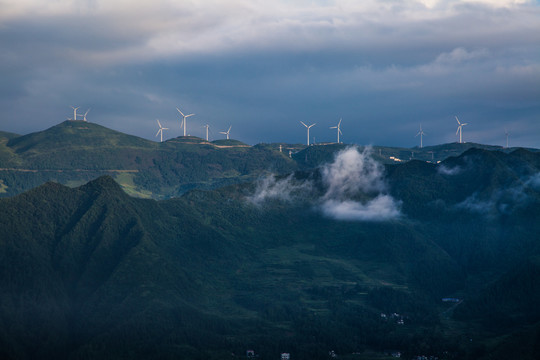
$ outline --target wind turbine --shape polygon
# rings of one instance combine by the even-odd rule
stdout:
[[[184,115],[181,110],[177,107],[176,106],[177,111],[181,114],[182,118],[181,128],[182,126],[183,128],[183,136],[186,136],[186,118],[192,116],[196,114],[192,114]]]
[[[420,125],[420,130],[415,136],[416,138],[419,134],[420,136],[421,141],[420,148],[423,148],[423,137],[425,134],[422,129],[421,123]]]
[[[309,144],[309,129],[315,125],[317,124],[315,123],[308,126],[309,125],[307,125],[301,121],[300,121],[302,125],[306,127],[307,129],[307,145],[309,146],[310,142]]]
[[[342,133],[340,129],[340,125],[342,120],[341,117],[339,121],[337,125],[338,126],[330,127],[330,129],[337,129],[337,142],[339,145],[340,141],[340,133],[342,136]]]
[[[221,132],[219,133],[224,134],[226,135],[226,139],[229,140],[229,134],[232,127],[232,124],[226,132]]]
[[[509,146],[508,137],[509,139],[509,133],[507,129],[505,129],[506,141],[506,146],[507,150]]]
[[[161,134],[160,141],[163,142],[163,130],[168,130],[168,128],[163,128],[161,124],[157,118],[156,120],[158,124],[159,128],[159,129],[157,133],[156,134],[156,138],[159,134],[160,136]]]
[[[74,111],[74,115],[73,120],[77,120],[77,109],[79,109],[79,107],[75,107],[71,106],[71,107]]]
[[[458,127],[456,132],[456,136],[459,132],[459,143],[462,143],[462,127],[468,124],[469,123],[460,123],[460,122],[457,116],[455,116],[456,119],[458,123]]]
[[[87,122],[87,118],[86,117],[90,110],[90,107],[85,113],[83,116],[83,121]]]
[[[209,125],[207,124],[202,127],[206,128],[206,141],[209,141]]]

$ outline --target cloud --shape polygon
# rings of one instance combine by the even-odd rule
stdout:
[[[337,153],[333,162],[319,168],[322,176],[323,196],[316,192],[316,187],[313,180],[296,180],[292,174],[285,178],[278,179],[274,174],[260,180],[257,184],[254,194],[247,199],[258,207],[268,200],[275,200],[287,202],[309,201],[314,208],[321,211],[325,216],[338,220],[367,221],[385,221],[400,217],[399,203],[386,193],[383,166],[371,158],[371,149],[367,148],[360,152],[357,147],[350,147]]]
[[[485,200],[481,199],[479,193],[474,193],[463,201],[455,205],[457,209],[463,209],[468,211],[477,213],[482,214],[488,214],[495,209],[496,201],[492,198]]]
[[[400,216],[399,208],[400,204],[387,194],[383,176],[383,167],[371,157],[371,148],[366,148],[361,152],[355,147],[349,147],[336,154],[334,162],[322,167],[322,178],[327,190],[321,200],[320,208],[324,214],[338,220],[351,220],[380,221],[393,219]],[[352,200],[362,195],[368,198],[363,200]]]
[[[460,174],[463,170],[460,166],[449,167],[445,166],[447,165],[441,164],[437,167],[437,172],[440,174],[444,175],[448,175],[451,176]]]
[[[295,180],[293,174],[291,174],[284,178],[278,179],[275,174],[271,174],[258,181],[254,194],[248,198],[248,201],[256,205],[261,205],[268,200],[275,200],[287,202],[298,201],[300,200],[302,196],[310,193],[312,189],[312,182],[308,180],[300,181]]]
[[[381,221],[395,219],[401,216],[398,205],[394,199],[388,195],[383,195],[379,194],[373,199],[364,203],[348,200],[341,200],[327,199],[321,207],[322,210],[325,215],[338,220],[369,221]]]
[[[443,53],[438,56],[434,62],[434,64],[443,65],[449,65],[447,64],[455,65],[459,65],[467,61],[485,58],[489,55],[487,50],[483,49],[471,51],[460,47],[454,49],[449,53]]]
[[[454,206],[458,209],[463,209],[471,212],[485,215],[491,217],[501,214],[510,214],[516,209],[525,205],[532,200],[530,192],[530,189],[536,190],[540,190],[540,172],[532,175],[527,176],[522,179],[511,184],[496,190],[489,194],[481,194],[476,192],[469,196],[463,201]]]
[[[478,17],[479,24],[471,23],[466,26],[467,31],[458,31],[462,26],[454,26],[440,41],[458,35],[464,40],[471,36],[493,37],[493,33],[485,34],[479,31],[493,17],[505,19],[505,27],[509,25],[508,12],[499,13],[500,7],[516,13],[532,10],[528,2],[500,1],[481,1],[481,9],[464,7],[465,1],[431,1],[422,3],[411,0],[396,3],[371,0],[360,2],[341,0],[318,2],[295,1],[291,2],[282,1],[272,2],[243,0],[172,2],[163,0],[153,2],[113,0],[105,1],[3,1],[3,11],[0,15],[0,25],[20,31],[26,29],[28,45],[33,46],[45,40],[48,45],[54,43],[61,47],[77,49],[79,60],[106,63],[137,62],[174,57],[178,59],[207,54],[261,51],[317,51],[334,47],[334,49],[353,48],[381,50],[389,46],[406,47],[405,38],[421,41],[432,41],[425,33],[435,29],[437,37],[442,34],[435,21],[456,25],[455,21],[465,21],[468,16]],[[455,61],[477,56],[477,51],[469,52],[462,47],[453,47],[453,51],[439,55],[438,61]]]
[[[525,182],[525,185],[531,187],[536,190],[540,190],[540,173],[536,173],[528,178]]]
[[[66,118],[70,104],[93,108],[92,121],[132,134],[153,139],[155,118],[176,122],[174,106],[188,106],[202,122],[225,129],[233,122],[237,138],[248,143],[302,141],[302,131],[295,128],[297,118],[331,126],[331,119],[343,118],[344,141],[350,143],[413,146],[418,122],[424,124],[427,144],[455,141],[453,115],[457,113],[472,125],[469,141],[503,144],[505,135],[493,133],[491,129],[511,127],[513,145],[539,146],[534,134],[540,131],[538,106],[540,73],[537,45],[540,41],[540,7],[534,1],[450,1],[442,0],[368,1],[336,0],[321,1],[204,0],[185,1],[67,0],[3,0],[0,15],[0,120],[5,130],[21,133],[41,130]],[[332,139],[332,134],[321,127],[313,128],[313,134],[323,141]],[[180,129],[176,128],[167,133],[168,138],[180,135]],[[203,136],[202,126],[195,135]]]
[[[385,186],[383,180],[383,167],[370,156],[372,151],[368,146],[360,153],[357,147],[350,147],[337,153],[333,162],[322,167],[323,182],[328,188],[324,198],[344,198],[353,196],[359,192],[380,192],[384,190]]]

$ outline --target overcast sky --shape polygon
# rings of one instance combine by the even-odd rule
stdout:
[[[540,147],[540,3],[535,0],[383,0],[299,0],[287,1],[247,0],[78,0],[0,0],[0,130],[24,134],[45,129],[73,117],[72,104],[84,112],[89,108],[88,120],[110,128],[156,141],[157,119],[167,128],[165,139],[182,135],[177,108],[196,115],[188,119],[188,134],[204,137],[204,124],[209,124],[212,139],[224,138],[219,132],[232,126],[231,137],[251,144],[262,142],[306,142],[306,131],[299,121],[316,124],[310,131],[316,142],[335,141],[337,132],[328,128],[342,119],[343,141],[349,143],[413,147],[420,144],[417,135],[420,123],[425,133],[424,146],[457,141],[455,115],[466,124],[463,134],[465,141],[499,145],[505,144],[505,128],[509,133],[510,146]]]

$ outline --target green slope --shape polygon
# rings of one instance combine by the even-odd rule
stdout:
[[[506,153],[474,149],[438,165],[417,161],[386,167],[385,178],[389,194],[401,202],[401,216],[387,221],[337,221],[322,215],[320,208],[327,187],[319,170],[299,172],[293,177],[296,184],[313,183],[296,201],[274,199],[255,205],[247,199],[260,184],[237,184],[211,191],[191,190],[179,198],[162,201],[129,198],[110,177],[102,177],[76,189],[49,183],[13,198],[0,200],[0,320],[3,324],[0,339],[3,358],[174,358],[230,358],[232,352],[240,357],[251,347],[264,358],[273,358],[286,351],[301,359],[326,359],[330,349],[345,358],[383,358],[386,349],[400,350],[406,358],[420,355],[472,359],[506,355],[511,344],[530,345],[536,325],[539,285],[536,280],[540,205],[539,154],[522,151]],[[459,305],[443,303],[440,298],[451,296],[465,300]],[[489,320],[503,314],[495,332]],[[523,359],[532,359],[533,351],[525,350]],[[371,199],[374,195],[367,193],[354,199]],[[515,338],[524,331],[528,334],[519,342]]]
[[[180,137],[161,143],[153,142],[111,130],[99,125],[82,121],[66,121],[43,131],[0,141],[0,178],[4,184],[2,196],[14,195],[48,181],[55,181],[69,185],[79,185],[101,175],[111,175],[132,195],[158,198],[176,196],[194,187],[213,188],[235,182],[252,180],[266,171],[280,171],[287,172],[295,169],[295,163],[278,152],[267,148],[249,147],[233,140],[223,146],[218,146],[195,137]]]
[[[408,300],[410,277],[402,272],[404,266],[420,255],[428,261],[437,250],[411,239],[392,251],[392,234],[406,232],[407,228],[396,223],[387,230],[380,226],[368,227],[356,226],[345,236],[339,234],[339,224],[325,221],[309,232],[310,224],[321,218],[312,215],[295,220],[287,226],[274,227],[285,217],[281,211],[267,213],[254,211],[253,207],[237,199],[226,205],[221,201],[228,198],[228,191],[196,194],[163,203],[128,198],[109,178],[101,178],[77,189],[68,189],[55,184],[48,184],[20,196],[2,201],[2,270],[0,277],[3,281],[2,314],[5,324],[18,324],[2,337],[7,357],[53,357],[63,353],[73,357],[136,358],[152,353],[187,358],[197,358],[203,354],[220,358],[222,354],[257,345],[257,351],[269,356],[284,347],[296,353],[298,358],[319,358],[328,345],[347,352],[367,346],[378,349],[377,337],[395,329],[398,325],[381,322],[378,313],[384,305],[372,305],[366,293],[381,286]],[[402,304],[395,311],[403,311],[411,321],[422,327],[437,323],[432,309],[427,313],[412,304]],[[359,331],[373,333],[358,341],[351,334]],[[391,237],[381,243],[381,237],[373,238],[380,230]],[[207,205],[212,205],[210,220],[202,217]],[[243,226],[245,218],[249,218],[253,228],[245,230]],[[316,234],[326,228],[325,239],[316,238]],[[36,221],[31,224],[16,219],[30,217]],[[312,332],[317,330],[317,343],[311,343]],[[385,256],[390,256],[396,262],[384,263]],[[402,254],[400,248],[411,246],[407,254]],[[185,349],[192,349],[193,357],[186,356]],[[352,250],[345,250],[358,242],[363,243]],[[199,203],[193,204],[194,198],[203,195]]]
[[[11,139],[8,145],[19,153],[29,152],[38,153],[41,151],[53,149],[92,148],[104,147],[109,148],[134,147],[146,147],[150,148],[154,147],[156,143],[109,129],[100,125],[83,121],[73,121],[67,120],[46,130],[18,137]]]

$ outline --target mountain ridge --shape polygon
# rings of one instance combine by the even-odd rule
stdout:
[[[250,146],[237,140],[215,140],[211,142],[192,136],[172,138],[160,143],[115,131],[94,123],[68,120],[42,131],[20,136],[15,134],[5,133],[0,145],[0,196],[13,196],[47,181],[55,181],[72,186],[78,186],[102,175],[109,174],[128,192],[135,196],[160,199],[178,196],[190,189],[196,188],[209,189],[244,181],[252,181],[269,172],[288,173],[295,170],[310,169],[332,161],[336,153],[351,145],[339,144],[319,144],[307,147],[296,144],[261,144]],[[422,148],[409,149],[373,146],[373,156],[380,162],[389,164],[418,159],[424,161],[437,162],[451,156],[456,156],[472,147],[478,147],[508,152],[513,149],[470,143],[460,144],[454,143]]]

